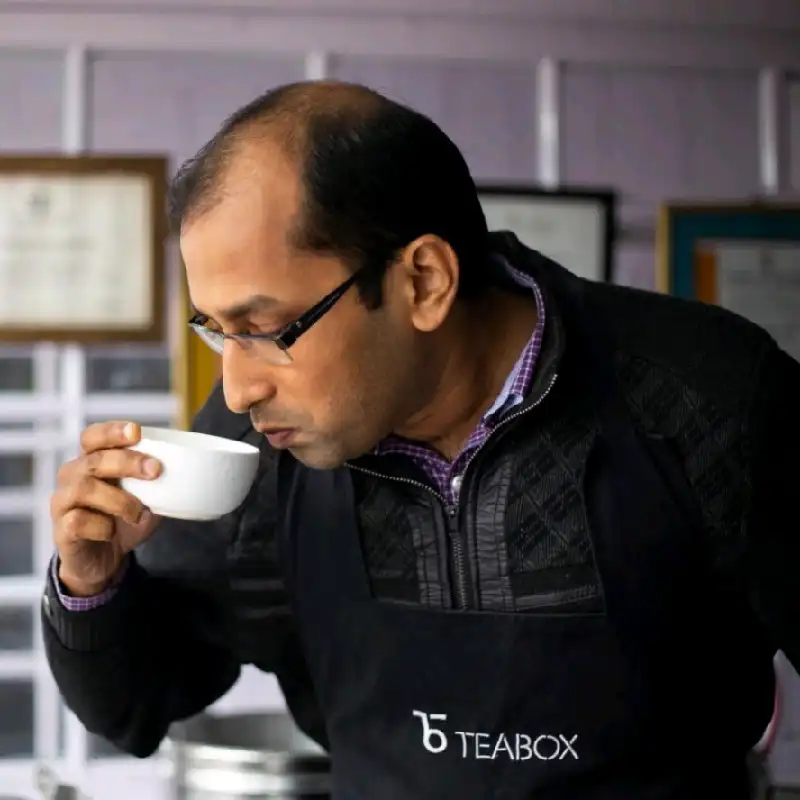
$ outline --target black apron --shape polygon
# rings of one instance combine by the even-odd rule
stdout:
[[[685,544],[693,526],[668,480],[628,422],[606,367],[592,378],[602,400],[602,426],[586,471],[594,476],[585,486],[596,565],[602,581],[606,613],[593,615],[434,610],[373,600],[361,550],[350,472],[295,469],[283,491],[285,561],[303,646],[327,728],[332,760],[335,800],[512,800],[687,799],[709,795],[686,777],[687,755],[675,739],[687,717],[676,709],[686,691],[680,685],[680,659],[671,652],[670,629],[680,618],[680,589],[695,579]],[[714,796],[731,800],[745,796],[743,765],[715,770]],[[707,746],[695,766],[709,770]]]

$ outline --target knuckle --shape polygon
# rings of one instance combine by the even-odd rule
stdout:
[[[94,492],[96,485],[96,480],[92,475],[86,474],[82,474],[75,483],[75,489],[77,497],[83,499],[91,496]]]
[[[120,458],[120,463],[123,464],[126,470],[137,470],[146,456],[142,453],[136,450],[126,449],[118,450],[118,454]]]
[[[102,467],[105,456],[104,451],[95,451],[84,457],[84,470],[89,475],[94,475],[98,473]]]
[[[56,491],[51,494],[50,499],[50,510],[52,518],[57,521],[62,519],[68,515],[75,507],[80,505],[83,498],[82,479],[80,478],[76,481],[74,476],[70,476],[69,480],[65,480]]]
[[[141,454],[133,451],[118,449],[96,450],[85,457],[84,466],[84,472],[89,475],[105,479],[116,479],[137,473],[141,460]]]
[[[110,447],[117,446],[121,443],[122,435],[123,423],[115,422],[97,422],[89,425],[82,431],[80,439],[82,452],[89,453],[98,450],[102,450]]]
[[[74,538],[80,538],[85,526],[85,516],[81,509],[72,509],[63,516],[61,526],[64,533],[68,536]]]
[[[91,499],[94,493],[95,485],[95,481],[90,475],[82,474],[71,485],[67,491],[67,500],[65,505],[71,509],[82,505]]]

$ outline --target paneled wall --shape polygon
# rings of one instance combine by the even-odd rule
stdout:
[[[791,189],[800,196],[800,75],[795,75],[787,88],[787,96],[786,100],[787,112],[785,116],[787,146],[786,150],[788,181]]]
[[[670,198],[726,198],[754,195],[760,192],[757,101],[758,73],[688,69],[615,67],[567,64],[563,74],[562,134],[563,178],[565,182],[609,184],[620,191],[621,236],[616,257],[618,282],[650,289],[654,284],[654,220],[659,204]]]
[[[302,78],[304,74],[303,57],[247,57],[219,54],[120,53],[102,52],[93,55],[90,84],[89,146],[98,151],[148,151],[167,152],[176,166],[191,155],[215,130],[228,114],[269,87]]]
[[[537,105],[535,74],[529,66],[475,61],[440,61],[429,59],[392,59],[369,57],[342,57],[332,60],[331,72],[336,78],[368,85],[423,112],[439,123],[462,150],[477,180],[501,182],[535,182],[537,175]]]
[[[548,55],[560,58],[557,88],[558,136],[551,166],[565,184],[615,186],[621,198],[621,234],[617,255],[617,280],[643,287],[653,286],[653,229],[657,204],[668,198],[755,196],[760,190],[759,67],[792,52],[783,33],[761,33],[749,41],[739,32],[707,34],[692,33],[674,57],[652,28],[645,37],[606,26],[587,39],[586,54],[576,45],[583,30],[563,25],[532,29],[529,39],[511,22],[458,22],[446,29],[438,19],[420,25],[394,19],[381,39],[379,22],[340,21],[328,29],[340,53],[309,59],[298,43],[320,46],[319,23],[240,20],[235,32],[205,18],[159,15],[67,15],[33,24],[34,16],[6,15],[0,1],[0,49],[5,40],[38,42],[39,49],[0,50],[0,152],[58,150],[65,142],[64,52],[40,47],[67,39],[96,42],[84,80],[85,145],[95,150],[168,153],[174,167],[196,150],[227,114],[268,87],[315,73],[365,83],[417,107],[437,120],[462,149],[478,181],[533,184],[542,173],[541,118],[543,97],[538,91],[537,60]],[[68,450],[65,392],[77,390],[85,420],[123,415],[165,424],[174,410],[169,364],[172,342],[124,348],[94,348],[79,354],[45,346],[36,349],[0,347],[0,790],[26,787],[25,771],[35,750],[45,756],[76,754],[74,726],[59,734],[55,695],[38,649],[37,606],[41,577],[51,549],[46,497],[60,459]],[[796,85],[784,93],[787,135],[782,180],[800,193],[800,95]],[[116,790],[118,799],[159,796],[157,771],[119,772],[112,763],[97,795]],[[226,703],[231,707],[275,703],[274,683],[250,672]],[[216,27],[227,43],[211,48]],[[90,741],[90,755],[109,752]],[[22,772],[3,768],[16,758]],[[672,42],[684,41],[673,29]],[[266,43],[259,51],[259,29]]]
[[[560,85],[560,177],[566,184],[612,186],[621,193],[621,235],[617,255],[617,281],[650,289],[654,284],[653,224],[659,203],[669,198],[727,198],[759,194],[758,72],[618,66],[569,63],[562,65]],[[349,57],[333,60],[332,71],[335,76],[368,84],[415,106],[439,122],[463,150],[477,180],[490,182],[535,182],[537,178],[537,82],[530,66],[475,62],[470,63]]]

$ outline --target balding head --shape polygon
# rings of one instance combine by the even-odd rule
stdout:
[[[463,335],[450,332],[451,311],[459,293],[478,293],[489,277],[485,221],[467,165],[455,145],[431,120],[364,87],[332,82],[307,82],[276,88],[236,112],[205,147],[178,172],[170,191],[170,211],[178,231],[190,294],[198,313],[195,324],[228,334],[260,334],[264,348],[229,340],[223,349],[223,379],[227,405],[236,412],[249,412],[258,426],[293,428],[300,432],[291,444],[294,454],[310,466],[330,466],[365,452],[390,431],[402,426],[440,384],[441,362],[451,350],[445,342]],[[292,335],[290,345],[281,339],[287,329]],[[282,340],[277,359],[275,335]]]
[[[366,261],[370,262],[359,287],[368,305],[380,304],[380,281],[386,266],[397,251],[418,236],[428,233],[444,238],[457,253],[461,266],[461,291],[466,295],[486,284],[487,236],[485,219],[467,165],[453,142],[430,119],[362,85],[331,81],[306,81],[276,87],[231,115],[208,143],[179,169],[170,189],[168,204],[172,229],[178,231],[218,205],[227,194],[241,190],[244,177],[270,179],[257,165],[275,165],[275,153],[279,151],[295,171],[301,194],[296,222],[288,232],[290,245],[302,250],[335,254],[349,261],[354,268]]]
[[[257,139],[263,133],[274,135],[292,153],[301,154],[306,135],[313,124],[328,119],[358,127],[382,112],[389,112],[394,104],[382,95],[364,86],[336,81],[317,81],[288,84],[269,94],[269,103],[260,98],[241,110],[237,129],[243,138],[251,136]]]
[[[315,126],[335,121],[357,128],[389,102],[379,94],[363,86],[330,81],[290,83],[266,93],[240,109],[228,118],[214,137],[191,159],[184,164],[176,177],[170,196],[169,211],[173,227],[178,229],[215,206],[241,175],[241,169],[230,174],[238,159],[243,158],[252,164],[263,152],[268,158],[275,145],[301,172],[303,162],[307,156],[311,129]]]

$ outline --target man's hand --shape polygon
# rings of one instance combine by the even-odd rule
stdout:
[[[126,449],[140,440],[141,430],[136,423],[116,421],[93,424],[84,429],[81,438],[82,455],[63,465],[58,474],[58,487],[51,498],[51,515],[53,522],[55,544],[60,558],[59,579],[73,596],[90,596],[101,593],[113,581],[127,554],[150,536],[159,521],[138,499],[122,490],[117,483],[124,477],[152,479],[159,475],[161,467],[158,461],[139,452]]]

